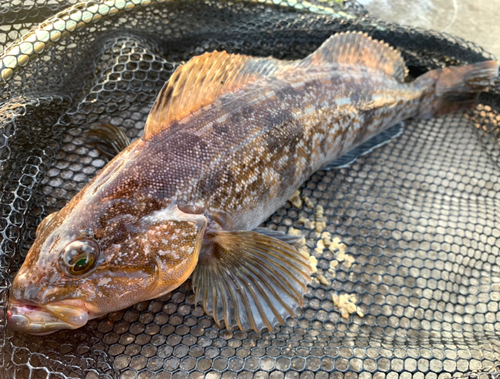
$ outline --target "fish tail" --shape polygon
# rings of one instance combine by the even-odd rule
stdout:
[[[491,60],[458,67],[450,67],[443,69],[433,70],[425,74],[418,78],[417,83],[426,87],[431,91],[424,91],[424,98],[420,106],[418,116],[420,118],[430,118],[436,116],[443,115],[455,111],[473,108],[476,104],[480,93],[486,91],[498,75],[499,62]]]

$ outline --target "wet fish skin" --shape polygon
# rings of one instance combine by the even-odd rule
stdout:
[[[145,135],[116,156],[66,207],[45,219],[37,232],[37,237],[12,285],[9,302],[9,325],[12,329],[32,333],[48,333],[65,327],[72,329],[82,326],[87,320],[172,291],[192,274],[196,297],[217,322],[225,322],[226,326],[259,331],[281,323],[301,305],[310,273],[308,260],[274,234],[252,231],[285,202],[313,172],[385,129],[408,117],[428,117],[470,105],[499,70],[496,62],[432,72],[411,83],[403,83],[404,63],[395,51],[362,35],[353,33],[331,38],[318,52],[299,62],[284,62],[213,53],[193,59],[164,87],[148,119]],[[75,240],[97,248],[96,263],[87,271],[72,275],[68,263]],[[351,45],[365,47],[364,56],[357,55]],[[449,102],[447,96],[459,87],[462,91]],[[82,307],[81,315],[74,312],[76,301]]]

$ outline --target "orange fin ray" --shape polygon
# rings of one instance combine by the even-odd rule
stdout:
[[[239,89],[257,80],[273,74],[283,67],[287,67],[290,63],[272,58],[256,58],[243,55],[235,55],[224,52],[212,52],[195,57],[176,70],[160,92],[147,120],[145,128],[144,138],[147,139],[152,135],[167,127],[173,122],[181,119],[193,112],[211,103],[223,94],[234,92]]]

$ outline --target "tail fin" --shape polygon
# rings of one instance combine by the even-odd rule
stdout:
[[[476,104],[478,97],[481,92],[486,91],[498,75],[499,63],[491,60],[459,67],[452,67],[431,71],[418,78],[418,82],[423,83],[434,82],[434,92],[430,94],[422,103],[418,117],[423,118],[429,118],[435,116],[443,115],[454,111],[473,108]]]

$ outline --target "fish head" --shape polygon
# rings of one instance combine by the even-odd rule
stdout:
[[[105,220],[101,217],[97,223],[85,216],[94,211],[85,212],[78,223],[73,213],[66,212],[64,208],[60,212],[49,215],[38,227],[36,240],[28,252],[26,259],[13,281],[10,292],[7,316],[10,329],[43,336],[61,329],[77,329],[86,324],[88,320],[122,309],[142,301],[163,295],[178,287],[190,276],[196,266],[207,219],[202,215],[192,215],[183,213],[174,205],[164,210],[159,210],[146,215],[136,216],[132,212],[120,214]]]

